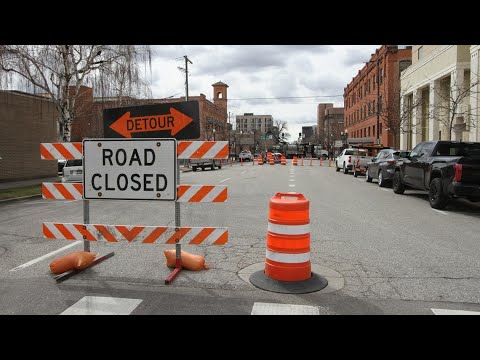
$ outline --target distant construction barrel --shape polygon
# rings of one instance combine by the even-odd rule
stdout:
[[[283,155],[281,158],[281,165],[286,165],[286,159]]]
[[[258,156],[258,165],[263,165],[263,161],[262,156]]]
[[[298,160],[297,156],[293,156],[293,165],[296,166],[298,165]]]

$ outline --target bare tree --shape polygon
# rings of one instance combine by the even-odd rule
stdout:
[[[419,129],[421,125],[421,119],[417,119],[417,121],[413,124],[413,113],[421,105],[421,101],[417,98],[403,104],[403,110],[401,107],[400,98],[406,94],[400,92],[394,95],[394,100],[387,104],[383,105],[379,112],[380,123],[383,123],[385,129],[393,133],[393,147],[396,148],[400,145],[399,142],[400,134],[411,132],[412,133],[417,133],[417,128]],[[376,114],[377,109],[372,109],[373,113]]]
[[[288,125],[287,121],[281,120],[274,120],[273,133],[279,138],[281,138],[281,134],[284,133],[284,138],[288,140],[290,138],[290,134],[288,132]]]
[[[59,135],[59,141],[70,141],[71,133],[71,126],[77,113],[76,101],[81,94],[80,88],[83,84],[93,86],[104,95],[125,97],[136,95],[147,87],[140,77],[139,62],[143,61],[151,66],[151,52],[149,46],[115,45],[0,45],[0,86],[20,85],[28,89],[32,84],[35,92],[40,91],[45,93],[54,103],[58,112]]]
[[[470,97],[473,96],[478,100],[474,103],[478,103],[479,91],[473,89],[479,84],[478,75],[475,82],[470,83],[469,79],[465,79],[465,83],[458,85],[456,81],[449,83],[441,83],[435,91],[440,100],[437,104],[431,104],[430,118],[444,126],[447,131],[447,139],[451,141],[453,133],[463,131],[468,127],[475,127],[477,122],[474,116],[476,108],[472,109],[470,103]]]

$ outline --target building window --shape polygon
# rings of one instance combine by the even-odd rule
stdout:
[[[367,116],[367,105],[364,105],[364,118],[368,117]]]
[[[380,64],[379,67],[380,65],[379,76],[379,84],[381,85],[383,82],[383,68]]]
[[[375,125],[373,125],[372,130],[372,135],[375,136]]]
[[[373,90],[375,90],[376,78],[375,74],[374,76],[373,74]]]
[[[366,137],[366,128],[364,128],[363,131],[363,137]]]
[[[381,137],[382,133],[382,123],[380,123],[379,126],[379,134]]]
[[[423,56],[423,46],[421,46],[418,48],[417,55],[417,60],[420,60]]]
[[[368,102],[368,113],[369,117],[371,114],[371,104],[372,103]]]
[[[368,127],[368,137],[370,137],[370,127]]]

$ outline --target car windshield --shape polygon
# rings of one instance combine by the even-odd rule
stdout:
[[[73,160],[67,160],[66,165],[65,163],[65,167],[82,166],[82,159],[75,159]]]
[[[436,153],[437,156],[459,156],[476,157],[480,157],[480,143],[441,143],[438,147]]]

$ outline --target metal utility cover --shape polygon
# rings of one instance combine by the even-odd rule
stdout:
[[[90,199],[154,200],[175,201],[176,197],[177,180],[176,176],[177,158],[177,143],[175,139],[125,139],[121,140],[105,139],[91,139],[83,141],[83,199]]]

